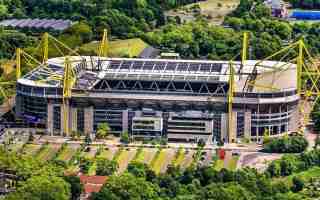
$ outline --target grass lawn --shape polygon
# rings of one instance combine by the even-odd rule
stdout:
[[[10,145],[10,149],[14,152],[19,152],[19,150],[21,150],[23,146],[23,143],[19,142],[18,143],[12,144]]]
[[[97,166],[95,161],[90,167],[88,171],[88,175],[91,176],[97,175],[96,174],[96,170]]]
[[[60,147],[60,145],[53,145],[49,144],[49,145],[44,146],[44,148],[43,148],[38,152],[37,157],[39,160],[46,161],[52,160],[58,151]]]
[[[61,152],[60,152],[57,158],[59,160],[65,161],[69,161],[77,151],[77,149],[69,146],[68,146]]]
[[[151,166],[155,173],[159,174],[160,173],[164,173],[166,170],[168,165],[170,164],[174,157],[174,150],[170,149],[165,149],[161,150],[156,160],[154,161],[152,166]]]
[[[125,171],[126,170],[129,163],[134,157],[136,154],[136,149],[124,149],[119,156],[117,160],[119,166],[118,173],[121,173]]]
[[[201,10],[201,14],[207,17],[209,21],[213,24],[221,24],[223,21],[225,16],[237,8],[237,7],[240,2],[240,0],[205,0],[207,1],[202,1],[195,3],[193,3],[179,9],[180,10],[187,10],[197,4],[200,8]],[[192,15],[189,10],[185,16]],[[177,12],[181,14],[181,11]],[[169,11],[172,12],[174,11]]]
[[[214,165],[213,166],[215,170],[220,171],[223,167],[224,169],[224,160],[217,159],[219,160],[215,161]]]
[[[94,146],[90,146],[90,151],[86,152],[82,152],[82,156],[86,158],[90,159],[94,158],[97,152],[98,148],[99,147]]]
[[[232,171],[236,170],[238,159],[239,161],[239,156],[232,156],[232,158],[229,162],[227,168],[230,170],[234,170]]]
[[[147,44],[139,38],[135,38],[131,39],[123,40],[110,41],[109,44],[109,56],[112,57],[127,57],[127,56],[131,57],[135,57],[139,55],[147,46],[148,48],[148,44]],[[100,43],[98,42],[93,42],[85,44],[81,47],[81,49],[85,49],[86,51],[97,52],[98,47]]]
[[[107,158],[108,160],[112,160],[115,154],[118,150],[117,148],[110,148],[106,149],[103,149],[98,157],[103,158]]]
[[[137,150],[135,157],[132,159],[132,162],[136,162],[143,163],[144,159],[144,153],[145,153],[144,149],[140,148]]]
[[[285,178],[286,180],[289,184],[290,185],[292,185],[292,181],[293,177],[297,176],[298,177],[302,178],[305,182],[307,182],[311,180],[311,178],[319,178],[320,176],[320,167],[314,167],[310,169],[309,170],[294,174],[289,176]]]
[[[178,150],[175,156],[175,159],[172,164],[176,166],[180,166],[183,161],[185,157],[185,151],[183,150]]]
[[[157,149],[151,148],[144,148],[143,151],[143,163],[150,165],[157,151]]]
[[[186,152],[183,160],[180,165],[181,168],[184,169],[188,168],[192,163],[193,161],[193,156],[195,152],[194,150],[190,150],[187,154]]]
[[[15,61],[13,60],[6,60],[2,59],[4,60],[0,60],[1,67],[5,75],[7,75],[14,71],[15,70],[14,65],[15,67]]]
[[[28,144],[24,147],[23,152],[23,154],[30,156],[32,156],[36,154],[38,152],[41,147],[41,145],[33,144]]]

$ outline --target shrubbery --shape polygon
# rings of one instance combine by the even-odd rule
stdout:
[[[271,177],[288,176],[294,174],[292,173],[297,173],[302,171],[307,170],[315,166],[320,166],[320,151],[318,150],[312,150],[314,151],[305,152],[298,155],[286,155],[281,158],[281,159],[273,161],[268,167],[266,171]]]
[[[302,136],[294,136],[288,137],[286,136],[282,138],[269,139],[271,140],[268,143],[264,144],[264,152],[273,153],[300,153],[304,151],[307,148],[308,144],[307,140]]]

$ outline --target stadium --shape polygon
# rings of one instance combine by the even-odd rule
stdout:
[[[243,63],[239,62],[196,60],[146,59],[69,56],[75,79],[67,105],[66,111],[64,111],[63,86],[63,79],[54,78],[65,74],[65,57],[51,58],[44,64],[36,68],[19,79],[17,83],[16,106],[17,115],[40,126],[46,127],[47,133],[51,135],[65,135],[75,131],[85,134],[95,133],[99,124],[107,122],[116,135],[127,131],[132,138],[143,138],[164,137],[171,141],[180,141],[195,142],[201,139],[207,142],[219,141],[230,142],[236,142],[242,138],[247,138],[253,141],[260,141],[264,134],[268,133],[272,137],[280,136],[289,132],[298,131],[298,111],[299,95],[297,94],[296,65],[290,63],[275,61],[260,61],[248,60]],[[279,67],[283,70],[273,70]],[[66,126],[62,125],[67,122]]]

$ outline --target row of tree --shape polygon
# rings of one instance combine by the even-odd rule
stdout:
[[[306,149],[308,145],[308,141],[302,136],[290,136],[292,137],[284,136],[286,137],[270,139],[269,141],[264,141],[264,151],[270,153],[300,153],[306,150]]]
[[[269,172],[262,174],[253,169],[246,168],[238,171],[229,171],[225,169],[217,171],[210,167],[191,168],[184,171],[170,165],[166,174],[157,175],[144,164],[138,163],[130,163],[127,172],[120,176],[111,176],[100,192],[93,195],[93,200],[103,200],[107,199],[128,200],[135,199],[148,200],[152,199],[163,200],[167,199],[182,200],[198,200],[202,199],[223,200],[290,200],[311,199],[307,194],[299,192],[304,188],[304,184],[300,178],[294,177],[291,185],[284,179],[280,180],[272,179]]]
[[[281,159],[273,161],[268,167],[267,172],[271,177],[273,177],[288,176],[298,172],[301,172],[316,166],[320,166],[320,150],[313,150],[311,151],[302,153],[298,155],[290,154],[283,156]]]

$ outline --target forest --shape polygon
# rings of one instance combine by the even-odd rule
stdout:
[[[0,18],[8,18],[12,17],[21,18],[56,18],[71,19],[79,23],[59,34],[55,33],[58,38],[73,48],[78,48],[84,43],[100,39],[103,29],[107,29],[110,33],[109,40],[139,37],[151,45],[163,51],[174,51],[180,54],[183,58],[196,59],[229,59],[233,58],[240,59],[239,54],[241,48],[242,32],[250,31],[250,59],[261,59],[282,48],[286,45],[303,37],[308,47],[314,55],[319,54],[320,44],[318,39],[320,35],[320,23],[310,23],[306,22],[292,23],[271,17],[271,10],[260,1],[255,1],[255,5],[252,10],[253,0],[241,0],[237,9],[226,17],[222,26],[211,25],[205,17],[200,15],[195,21],[183,24],[165,19],[164,14],[166,10],[175,8],[194,1],[183,1],[169,0],[165,1],[149,0],[124,0],[118,1],[112,0],[96,1],[92,0],[82,1],[57,1],[10,0],[2,2],[0,6]],[[11,58],[15,47],[34,47],[36,42],[39,38],[33,34],[36,30],[22,30],[18,31],[0,30],[1,51],[0,58]],[[14,42],[16,37],[20,42]],[[78,36],[79,31],[83,36]]]
[[[235,171],[231,171],[226,169],[216,170],[211,166],[204,167],[200,166],[195,166],[182,170],[178,167],[170,166],[165,174],[155,174],[147,165],[136,162],[129,163],[128,170],[121,175],[112,174],[114,170],[108,165],[101,164],[97,165],[99,173],[109,174],[110,176],[100,192],[93,194],[92,200],[166,200],[170,199],[179,200],[203,200],[207,199],[216,200],[302,200],[300,199],[310,200],[320,195],[318,191],[314,190],[313,181],[318,179],[310,179],[307,173],[312,173],[319,170],[320,160],[320,150],[311,150],[313,151],[296,154],[284,155],[280,160],[272,161],[264,173],[258,172],[254,169],[246,168]],[[64,167],[61,163],[53,161],[48,162],[44,162],[29,156],[23,155],[18,155],[14,152],[8,152],[0,147],[0,170],[16,174],[20,177],[18,190],[5,197],[5,200],[38,199],[54,199],[65,200],[78,198],[83,187],[78,177],[70,175],[66,176],[64,172]]]

